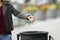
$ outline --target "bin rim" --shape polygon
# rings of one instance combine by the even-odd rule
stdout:
[[[46,31],[24,31],[26,32],[21,32],[20,35],[35,35],[44,34],[48,34],[48,32]]]

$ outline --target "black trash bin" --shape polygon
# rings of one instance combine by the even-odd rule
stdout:
[[[26,31],[28,32],[24,32],[17,34],[17,40],[19,40],[20,35],[21,36],[21,40],[48,40],[48,32],[42,31]],[[49,40],[51,40],[51,38],[54,40],[51,36],[49,36]]]

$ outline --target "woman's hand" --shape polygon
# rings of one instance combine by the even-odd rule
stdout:
[[[34,21],[34,17],[32,16],[28,16],[28,20],[32,22]]]

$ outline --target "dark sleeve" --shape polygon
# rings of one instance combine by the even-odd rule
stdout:
[[[10,4],[11,8],[11,12],[17,17],[23,19],[28,19],[28,17],[29,15],[24,14],[21,12],[17,10],[11,5]]]

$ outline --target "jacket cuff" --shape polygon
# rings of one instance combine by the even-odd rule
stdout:
[[[27,20],[29,20],[28,17],[31,15],[28,15],[27,18]]]

